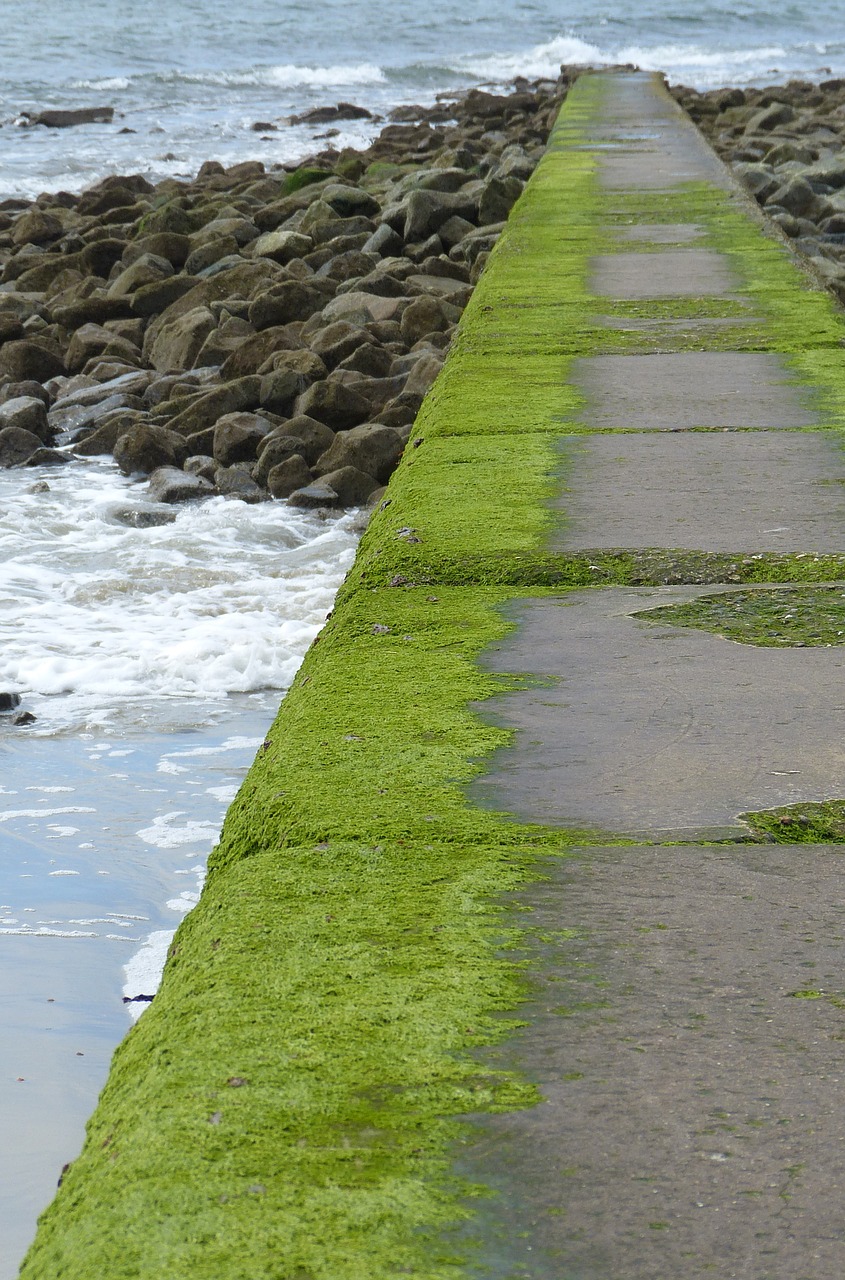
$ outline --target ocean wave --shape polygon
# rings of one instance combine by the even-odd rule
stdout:
[[[122,91],[130,88],[131,78],[122,76],[115,76],[98,79],[84,79],[71,82],[70,88],[76,90],[89,90],[99,92]]]
[[[152,74],[148,79],[156,83],[177,84],[197,84],[231,88],[254,87],[277,88],[335,88],[384,84],[388,80],[381,67],[371,62],[348,65],[311,66],[292,64],[261,66],[224,71],[207,70],[196,72],[174,70]]]
[[[463,55],[448,64],[452,70],[467,72],[483,80],[507,81],[519,76],[531,78],[557,78],[561,64],[580,64],[603,65],[617,60],[615,55],[602,51],[598,46],[571,35],[560,35],[547,42],[535,46],[529,49],[506,54],[494,54],[485,56]]]

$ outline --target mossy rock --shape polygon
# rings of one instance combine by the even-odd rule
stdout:
[[[290,195],[307,186],[328,180],[334,176],[333,171],[304,166],[290,173],[282,184],[282,195]]]

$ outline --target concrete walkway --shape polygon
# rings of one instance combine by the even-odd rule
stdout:
[[[569,861],[547,865],[547,882],[520,897],[520,924],[530,909],[539,940],[528,946],[533,989],[525,1031],[490,1059],[536,1080],[545,1100],[534,1109],[478,1121],[483,1136],[468,1148],[462,1171],[499,1192],[479,1230],[480,1275],[558,1280],[694,1280],[708,1276],[782,1280],[837,1280],[845,1271],[845,1116],[841,1107],[845,996],[845,900],[838,847],[695,843],[748,839],[741,813],[845,796],[845,651],[838,647],[760,647],[637,614],[715,592],[683,585],[669,588],[609,588],[525,599],[507,607],[514,631],[485,657],[489,670],[532,676],[525,687],[483,704],[483,716],[516,733],[470,790],[476,802],[524,820],[630,838],[628,846],[584,846]],[[844,454],[812,381],[798,376],[788,351],[745,349],[745,326],[757,323],[737,258],[719,249],[678,197],[705,183],[732,190],[731,179],[659,85],[645,75],[605,75],[600,109],[580,124],[572,145],[595,153],[603,195],[602,216],[610,249],[592,259],[588,289],[631,343],[626,353],[579,355],[570,372],[580,407],[560,434],[561,476],[549,546],[557,552],[659,548],[753,556],[841,551],[845,545]],[[692,299],[708,304],[672,320],[664,304]],[[640,304],[628,325],[610,313],[619,302]]]
[[[845,1271],[844,1130],[840,1068],[844,1038],[842,845],[753,843],[743,813],[845,796],[845,693],[840,691],[845,615],[844,316],[775,237],[655,78],[625,73],[582,76],[570,91],[544,156],[508,219],[326,627],[306,658],[229,813],[200,901],[176,933],[159,993],[120,1048],[81,1152],[42,1219],[21,1280],[399,1280],[729,1280],[839,1280]]]

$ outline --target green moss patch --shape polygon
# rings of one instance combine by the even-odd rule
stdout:
[[[641,612],[635,616],[649,621],[710,631],[740,643],[766,647],[827,647],[845,644],[845,588],[841,584],[811,587],[783,587],[769,591],[760,589],[746,592],[732,592],[700,597],[693,601]]]
[[[768,842],[788,844],[807,843],[845,843],[845,800],[834,800],[818,803],[805,803],[746,813],[739,816],[758,838]]]

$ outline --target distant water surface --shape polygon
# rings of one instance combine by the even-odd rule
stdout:
[[[516,75],[554,78],[561,63],[633,62],[699,87],[845,75],[845,0],[809,5],[756,0],[735,7],[715,0],[656,0],[594,5],[590,0],[464,0],[438,0],[399,9],[389,0],[322,0],[318,3],[251,0],[237,6],[223,0],[163,0],[149,5],[127,0],[43,0],[25,7],[3,0],[0,4],[0,123],[0,195],[59,189],[80,190],[108,171],[144,172],[153,177],[193,174],[205,158],[230,163],[251,157],[278,164],[327,145],[326,130],[282,125],[282,118],[314,105],[351,100],[380,114],[399,102],[421,101],[479,83],[503,84]],[[26,110],[113,105],[116,122],[64,131],[19,128],[13,123]],[[343,125],[331,143],[339,146],[365,143],[373,126]],[[252,131],[254,123],[276,123],[277,131]]]

